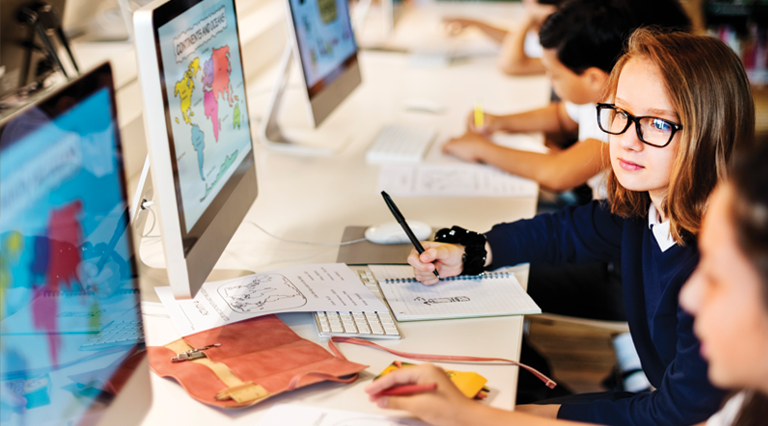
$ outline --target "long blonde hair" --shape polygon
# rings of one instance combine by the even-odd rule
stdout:
[[[671,171],[667,197],[659,207],[670,221],[670,233],[677,243],[682,245],[699,234],[702,216],[708,197],[718,182],[726,177],[728,163],[734,147],[744,144],[752,144],[754,140],[755,120],[754,104],[748,79],[738,56],[726,45],[715,37],[690,35],[686,33],[661,33],[645,27],[634,32],[629,39],[626,52],[617,63],[610,76],[604,99],[614,100],[622,68],[632,59],[650,61],[658,68],[665,90],[680,118],[681,131],[679,148]],[[651,201],[648,193],[628,190],[619,183],[612,168],[607,177],[608,199],[613,213],[626,217],[635,216],[646,217]]]

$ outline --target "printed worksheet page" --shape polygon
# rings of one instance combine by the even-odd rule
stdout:
[[[156,291],[179,332],[186,335],[267,314],[289,312],[334,311],[362,311],[387,310],[382,302],[362,283],[357,274],[343,263],[292,266],[272,271],[229,280],[205,283],[196,296],[189,300],[175,300],[170,287],[158,287]]]

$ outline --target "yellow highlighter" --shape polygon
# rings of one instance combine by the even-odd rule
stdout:
[[[484,125],[484,113],[482,107],[482,106],[478,101],[475,105],[474,112],[474,120],[475,128],[478,130],[482,129]]]

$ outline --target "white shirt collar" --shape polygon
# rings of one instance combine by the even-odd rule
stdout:
[[[662,252],[664,252],[676,244],[675,240],[672,237],[670,231],[670,224],[669,220],[662,222],[658,221],[658,213],[655,206],[652,202],[649,209],[648,218],[649,226]]]

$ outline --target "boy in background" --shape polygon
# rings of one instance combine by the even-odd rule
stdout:
[[[511,115],[484,114],[483,127],[476,127],[474,114],[470,114],[467,132],[463,136],[452,139],[443,146],[443,151],[466,160],[489,164],[513,174],[534,180],[544,187],[557,191],[569,190],[589,181],[594,193],[599,197],[600,174],[606,167],[601,158],[607,154],[606,136],[597,127],[595,104],[601,101],[603,87],[615,62],[621,54],[625,41],[634,30],[642,25],[656,25],[674,29],[688,29],[690,22],[676,1],[653,0],[652,3],[666,3],[670,8],[653,8],[654,14],[638,15],[636,0],[573,0],[563,4],[542,23],[539,36],[543,50],[541,61],[551,81],[553,89],[561,100],[539,109]],[[544,132],[555,145],[552,151],[545,154],[516,150],[497,145],[487,138],[496,132],[520,133],[529,132]],[[556,148],[576,135],[578,142],[563,150]],[[654,21],[652,15],[659,16],[662,21]]]
[[[542,22],[562,4],[569,0],[522,0],[524,10],[521,18],[514,27],[508,30],[475,19],[460,17],[451,17],[443,18],[449,35],[457,35],[467,28],[474,27],[501,45],[497,63],[501,71],[508,75],[517,76],[542,74],[546,71],[541,63],[541,47],[538,34]],[[629,5],[634,10],[633,14],[641,26],[647,23],[664,27],[678,25],[682,22],[686,22],[684,30],[692,29],[696,33],[704,33],[701,0],[684,0],[681,4],[680,0],[627,0]],[[656,10],[664,10],[663,16],[658,16]]]

